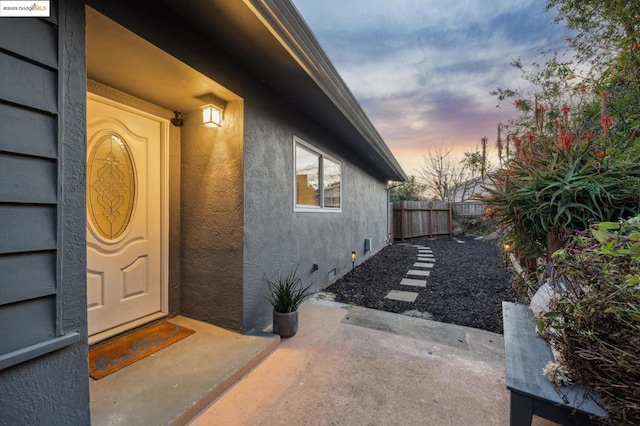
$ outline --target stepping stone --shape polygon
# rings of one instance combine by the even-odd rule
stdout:
[[[420,258],[420,257],[416,259],[418,260],[416,261],[421,262],[426,262],[435,263],[435,259],[431,258]]]
[[[422,254],[433,255],[433,252],[429,250],[430,251],[424,251],[420,250],[419,249],[418,254]]]
[[[465,244],[465,241],[464,241],[457,239],[454,238],[454,239],[457,243],[464,244]]]
[[[409,270],[406,274],[406,275],[413,276],[421,276],[426,277],[430,275],[430,271],[418,270]]]
[[[419,268],[432,268],[434,267],[434,263],[425,263],[417,262],[416,264],[415,262],[413,266]]]
[[[430,258],[433,259],[434,257],[434,255],[430,254],[418,254],[418,257],[426,258]]]
[[[400,283],[400,285],[412,286],[417,287],[426,287],[426,281],[424,280],[413,279],[407,278],[403,278]]]
[[[402,291],[396,290],[392,290],[384,297],[391,300],[407,302],[414,302],[418,295],[418,293],[412,292]]]

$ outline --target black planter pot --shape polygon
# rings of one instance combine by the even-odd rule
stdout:
[[[296,311],[289,313],[281,313],[274,310],[273,313],[273,332],[279,335],[284,338],[291,337],[295,335],[298,329],[298,312]]]

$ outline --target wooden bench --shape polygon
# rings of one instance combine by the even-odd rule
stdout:
[[[506,370],[506,383],[510,393],[510,426],[531,425],[533,414],[564,425],[585,425],[596,424],[590,420],[590,416],[605,417],[607,413],[579,385],[561,386],[559,392],[543,373],[546,364],[554,359],[549,344],[536,333],[536,322],[533,314],[527,305],[503,302],[502,306],[503,314]],[[560,394],[565,396],[564,401]]]

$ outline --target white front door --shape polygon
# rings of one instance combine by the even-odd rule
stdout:
[[[165,284],[163,238],[163,176],[162,160],[166,134],[166,121],[89,93],[87,104],[87,287],[89,336],[100,335],[104,338],[164,315]]]

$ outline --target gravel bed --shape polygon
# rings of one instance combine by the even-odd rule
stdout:
[[[447,238],[432,239],[426,238],[412,240],[406,244],[398,243],[387,247],[328,287],[326,291],[335,294],[337,302],[352,304],[380,310],[398,313],[476,328],[498,333],[503,333],[501,301],[516,301],[517,297],[511,286],[511,275],[494,240],[487,241],[471,237]],[[428,278],[408,277],[427,280],[427,288],[399,285],[407,272],[412,266],[417,260],[417,249],[412,244],[429,246],[432,250],[436,262]],[[418,292],[416,302],[404,302],[384,299],[391,290]]]

